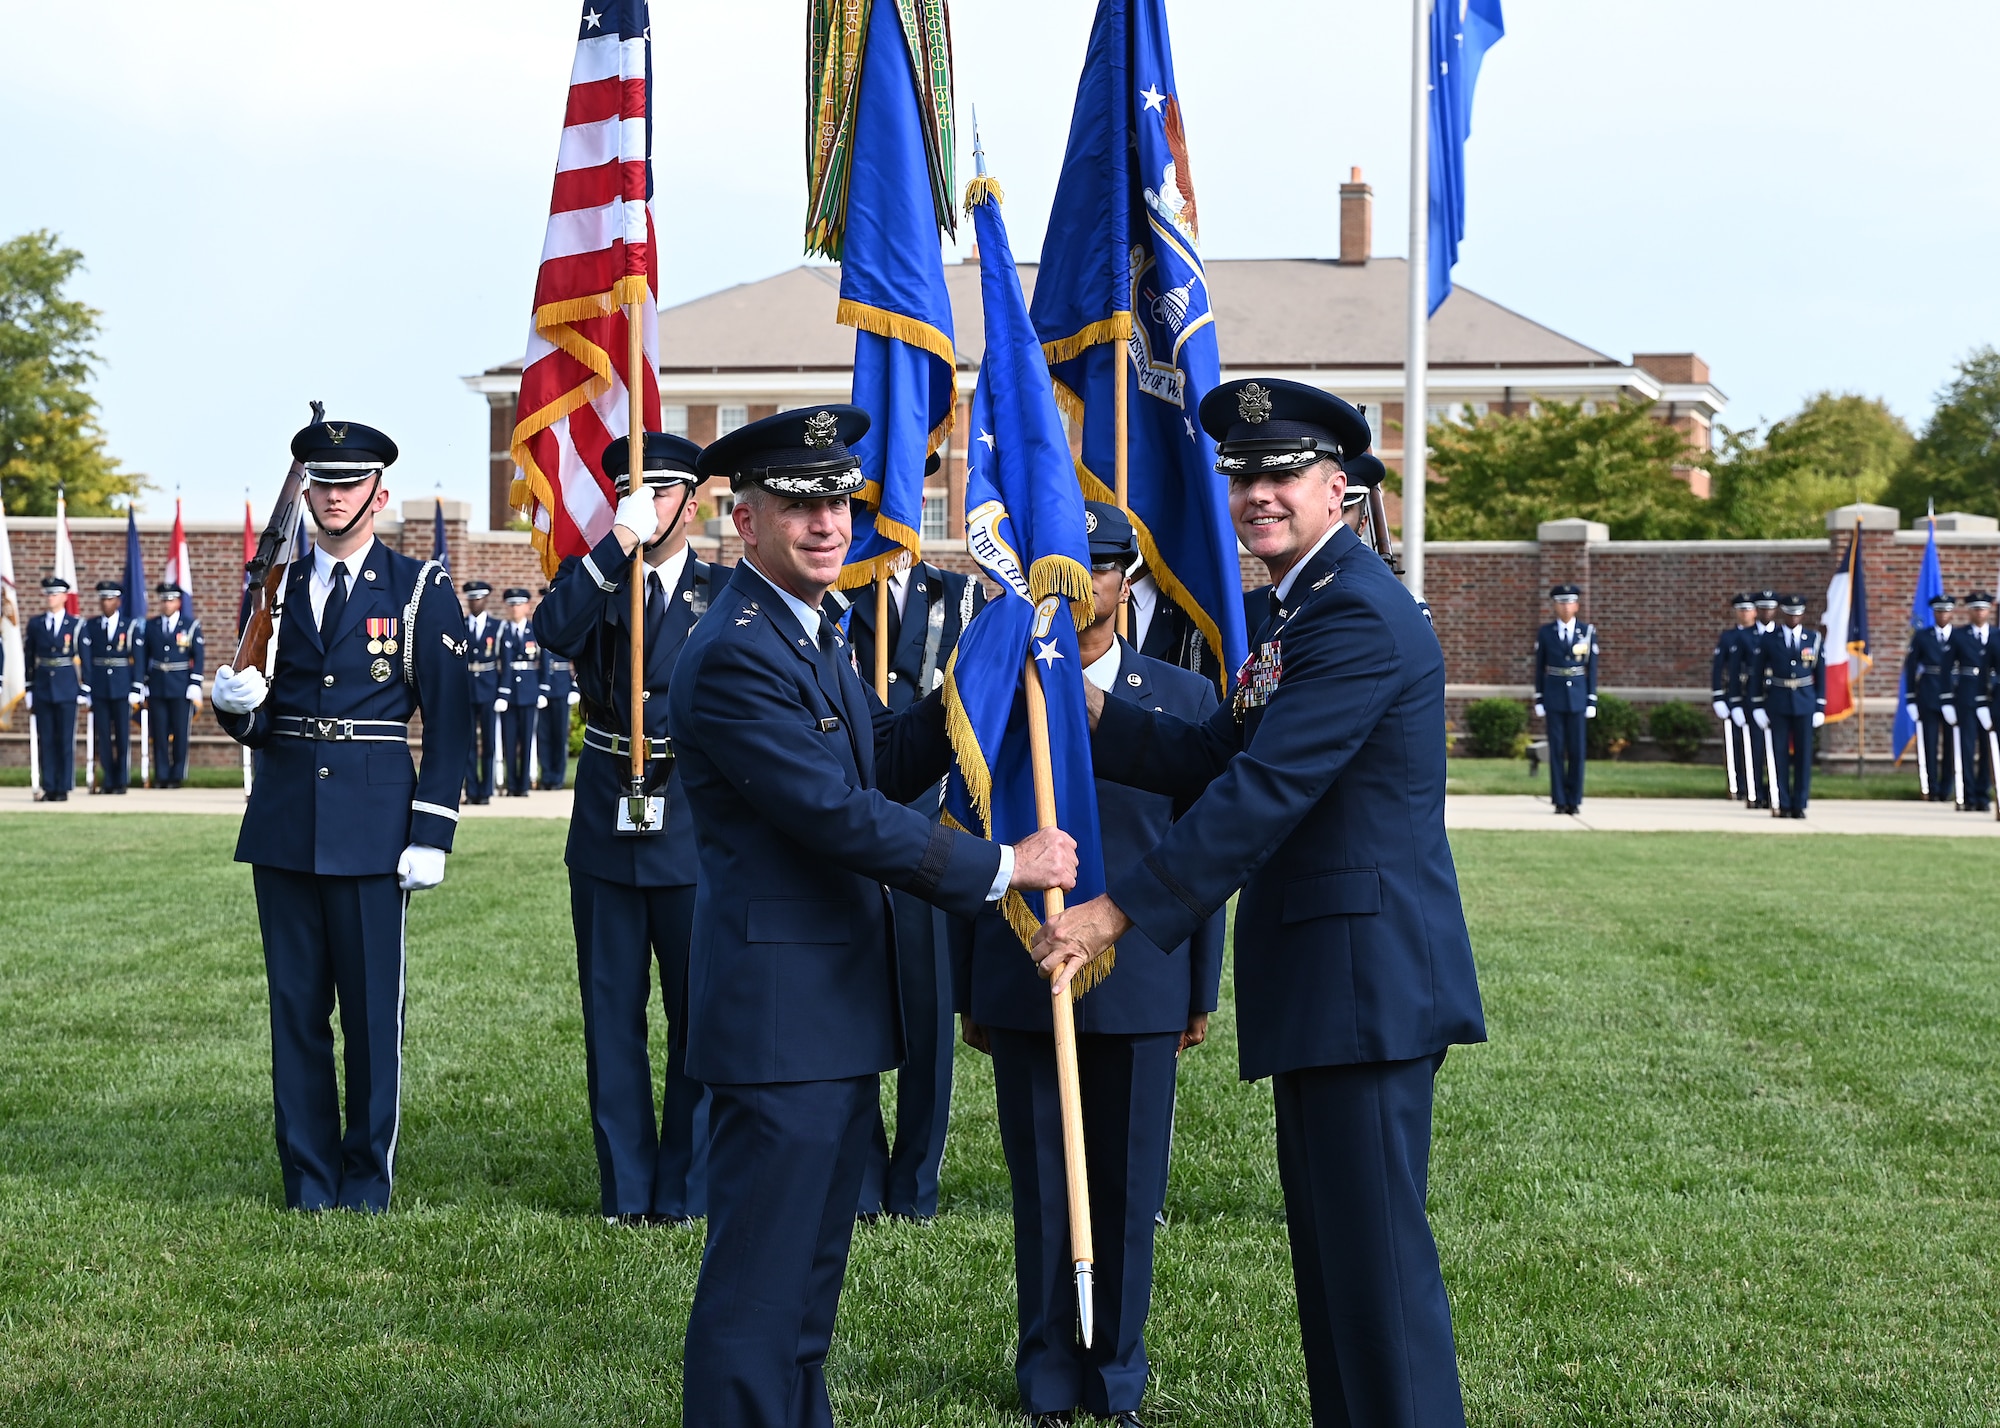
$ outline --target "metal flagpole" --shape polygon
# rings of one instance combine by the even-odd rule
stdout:
[[[1403,432],[1403,496],[1402,529],[1404,582],[1415,597],[1424,598],[1425,499],[1427,475],[1427,380],[1429,153],[1429,40],[1431,0],[1414,0],[1411,111],[1411,168],[1408,275],[1408,315]]]

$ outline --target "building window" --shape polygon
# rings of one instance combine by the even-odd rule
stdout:
[[[748,424],[748,408],[744,405],[720,405],[717,410],[717,437],[725,435]]]
[[[926,541],[948,539],[947,522],[948,500],[946,491],[926,490],[923,500],[921,527],[921,536]]]
[[[1371,447],[1379,449],[1382,443],[1383,431],[1383,409],[1380,403],[1366,405],[1362,408],[1370,433]]]
[[[686,405],[663,405],[662,410],[662,422],[664,432],[677,436],[686,437],[688,432],[688,409]]]

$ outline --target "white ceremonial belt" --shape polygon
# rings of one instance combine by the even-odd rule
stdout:
[[[1793,690],[1811,687],[1816,683],[1812,677],[1805,677],[1801,678],[1777,680],[1771,681],[1776,687]]]
[[[615,735],[586,724],[584,734],[584,746],[617,756],[628,756],[632,749],[632,742],[628,736]],[[670,737],[647,738],[649,758],[670,758],[674,756]]]
[[[272,721],[272,732],[278,735],[333,742],[359,741],[408,743],[408,726],[395,721],[328,718],[316,716],[275,716]]]

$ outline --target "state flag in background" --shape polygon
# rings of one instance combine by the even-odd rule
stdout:
[[[448,570],[447,531],[445,517],[442,509],[441,496],[435,499],[433,543],[433,558],[442,566]]]
[[[1930,600],[1944,592],[1936,539],[1934,506],[1928,513],[1928,538],[1914,594],[1909,624],[1913,630],[1928,628],[1935,622],[1930,606]],[[1907,687],[1906,675],[1899,674],[1897,706],[1892,738],[1895,759],[1898,765],[1918,736],[1918,722],[1908,716],[1911,694]]]
[[[195,613],[192,597],[193,577],[189,553],[183,525],[181,501],[177,495],[174,523],[171,536],[168,558],[162,572],[162,583],[173,585],[181,591],[182,601],[181,620],[192,623]]]
[[[54,554],[52,573],[68,583],[69,589],[66,599],[66,612],[73,616],[78,615],[81,607],[77,579],[74,552],[67,517],[65,492],[59,484],[57,495]]]
[[[0,711],[0,726],[9,722],[13,710],[26,691],[21,613],[4,502],[0,502],[0,662]]]
[[[1826,717],[1828,724],[1846,719],[1856,713],[1860,675],[1870,667],[1865,578],[1862,560],[1862,530],[1858,521],[1829,581],[1823,625],[1825,629],[1824,656],[1826,679]]]

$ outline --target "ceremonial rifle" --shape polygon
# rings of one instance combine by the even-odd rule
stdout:
[[[251,668],[267,671],[274,634],[283,612],[289,565],[300,553],[293,547],[303,507],[305,479],[304,467],[295,459],[290,465],[253,556],[244,565],[252,599],[231,668],[239,672]],[[323,420],[323,404],[312,402],[315,421]]]

